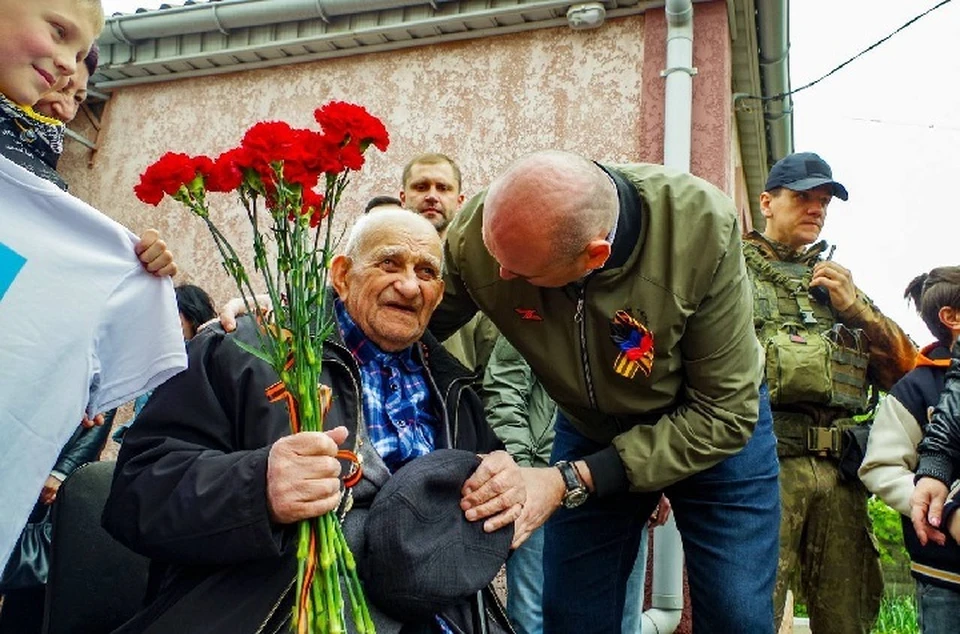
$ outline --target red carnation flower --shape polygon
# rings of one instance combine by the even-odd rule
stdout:
[[[302,216],[310,216],[310,227],[317,227],[327,214],[327,208],[323,194],[318,193],[311,189],[304,189],[302,192],[302,203],[300,212]]]
[[[272,164],[283,161],[292,154],[296,145],[296,133],[289,125],[283,122],[260,122],[251,127],[244,136],[240,146],[246,151],[250,167],[254,169],[266,180],[272,180],[274,176]]]
[[[205,173],[205,184],[207,191],[216,192],[228,192],[233,191],[240,187],[244,177],[244,168],[249,166],[250,161],[247,150],[243,148],[234,148],[223,153],[218,157],[209,171]]]
[[[314,114],[315,119],[322,127],[325,133],[334,139],[338,145],[342,145],[350,143],[359,147],[361,153],[370,145],[373,145],[382,151],[386,150],[389,144],[389,135],[382,122],[367,111],[364,107],[350,103],[333,101],[316,110]]]
[[[159,204],[164,195],[175,195],[183,185],[189,185],[197,176],[196,160],[185,154],[168,152],[152,165],[148,166],[142,175],[139,183],[134,189],[135,193],[140,200],[148,204],[155,206]],[[197,157],[198,159],[207,157]]]

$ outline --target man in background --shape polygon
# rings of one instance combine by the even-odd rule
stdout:
[[[458,213],[464,200],[460,168],[452,158],[440,153],[424,153],[413,157],[405,166],[402,173],[402,189],[398,198],[406,208],[419,214],[430,222],[436,229],[441,239],[445,239],[448,225]],[[490,358],[499,333],[489,319],[482,314],[478,314],[442,343],[447,350],[476,375],[475,386],[479,388],[483,378],[484,370]]]
[[[857,464],[844,476],[842,453],[852,440],[855,417],[869,410],[868,386],[887,390],[913,367],[917,352],[907,335],[854,285],[851,272],[832,260],[825,241],[818,241],[832,199],[848,200],[847,190],[833,178],[829,165],[814,153],[796,153],[783,158],[772,167],[759,203],[766,222],[763,232],[753,231],[745,237],[744,254],[753,289],[755,329],[766,352],[766,379],[770,391],[779,460],[782,512],[779,561],[775,597],[777,624],[782,619],[786,592],[800,573],[813,633],[867,634],[878,615],[883,583],[867,512],[867,492],[856,476]]]

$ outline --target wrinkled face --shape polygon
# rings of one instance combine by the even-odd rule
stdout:
[[[766,226],[764,233],[767,237],[790,246],[795,249],[811,244],[817,240],[823,227],[827,213],[827,208],[832,199],[832,189],[828,184],[806,191],[795,191],[784,188],[774,195],[764,191],[760,196],[761,210],[766,219]]]
[[[464,198],[460,193],[453,167],[449,163],[441,162],[432,164],[415,164],[411,166],[409,177],[399,197],[407,209],[417,212],[433,224],[438,232],[442,232],[457,213]]]
[[[75,74],[67,80],[67,84],[58,91],[45,94],[34,107],[37,112],[59,120],[65,123],[70,123],[76,116],[82,103],[86,100],[89,71],[84,63],[80,63]]]
[[[99,30],[99,22],[92,9],[79,0],[0,0],[0,91],[9,99],[21,105],[33,105],[46,93],[59,89],[75,71],[87,54]]]
[[[418,221],[415,226],[395,226],[371,228],[352,259],[342,255],[336,257],[331,266],[331,277],[335,289],[351,317],[369,339],[385,351],[393,352],[405,349],[420,339],[443,294],[444,285],[440,276],[441,266],[441,244],[438,235],[425,224]]]

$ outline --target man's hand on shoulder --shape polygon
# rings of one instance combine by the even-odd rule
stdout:
[[[159,232],[154,229],[148,229],[140,236],[140,240],[135,247],[135,251],[146,270],[158,277],[169,276],[171,277],[177,273],[177,269],[172,252],[168,250],[164,241],[159,238]]]
[[[814,265],[810,287],[824,287],[828,292],[832,306],[839,312],[845,311],[855,304],[857,300],[857,291],[852,279],[851,272],[833,261],[821,261]]]
[[[270,449],[267,468],[267,503],[271,520],[279,524],[288,524],[304,519],[317,517],[336,508],[340,501],[340,464],[336,457],[338,446],[346,440],[347,430],[344,426],[325,432],[303,432],[284,437],[276,441]]]
[[[229,300],[223,304],[218,314],[220,324],[225,332],[233,332],[236,328],[236,319],[241,316],[247,314],[247,308],[243,298],[237,297]],[[272,303],[269,295],[263,294],[255,297],[257,303],[260,307],[261,311],[268,311],[272,309]],[[200,327],[201,329],[213,321],[212,319],[211,322],[207,322]]]
[[[509,454],[501,450],[485,455],[475,472],[463,485],[461,507],[469,521],[485,520],[483,529],[487,532],[493,532],[517,520],[521,515],[526,498],[526,486],[522,471]]]

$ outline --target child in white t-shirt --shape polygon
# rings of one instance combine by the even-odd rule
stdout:
[[[0,0],[0,155],[65,189],[66,185],[55,169],[62,148],[64,123],[36,112],[33,107],[43,96],[64,86],[83,63],[96,37],[104,26],[104,17],[100,0]],[[136,248],[140,260],[149,271],[159,276],[172,276],[177,272],[173,257],[155,230],[146,230]]]
[[[103,11],[99,0],[0,0],[0,124],[0,154],[32,172],[65,188],[63,181],[55,171],[56,161],[62,151],[63,125],[59,121],[36,113],[32,107],[44,94],[60,89],[76,72],[104,25]]]

